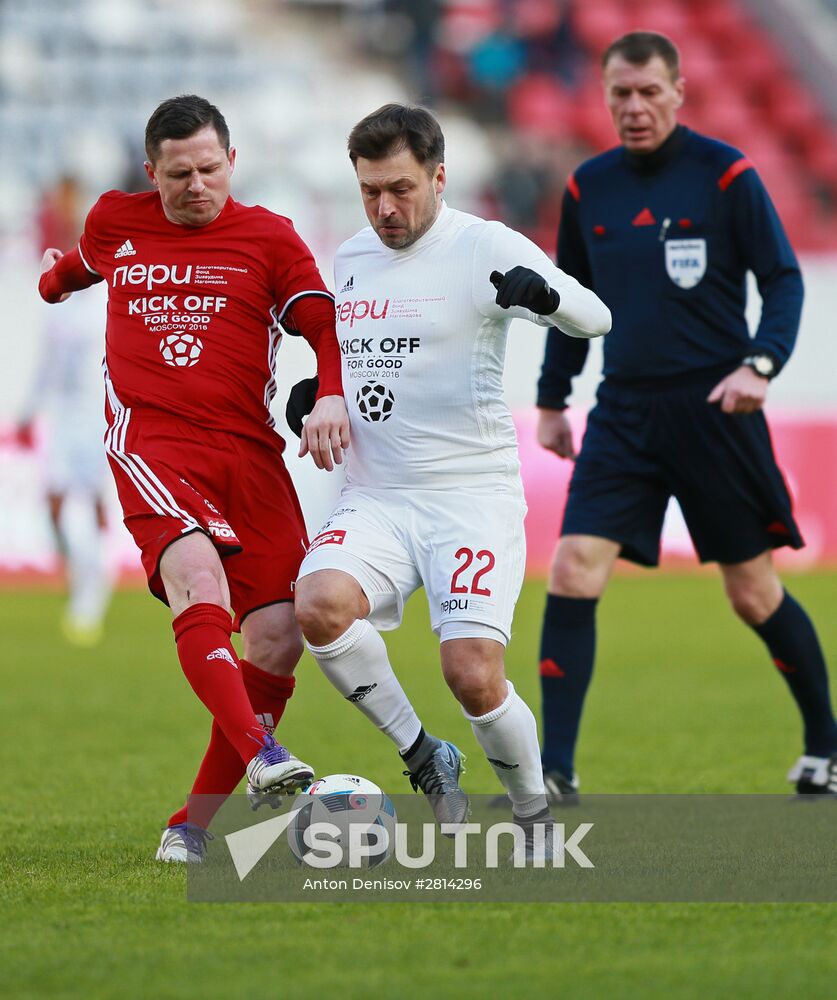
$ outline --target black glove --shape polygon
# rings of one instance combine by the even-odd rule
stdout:
[[[514,306],[521,306],[539,315],[548,315],[556,311],[560,303],[560,294],[550,287],[546,279],[532,270],[522,266],[515,266],[504,275],[498,271],[492,271],[489,280],[497,290],[496,303],[504,309]]]
[[[285,412],[286,420],[290,429],[299,437],[301,437],[304,417],[310,414],[315,404],[319,385],[318,375],[314,377],[302,380],[293,386],[289,394]]]

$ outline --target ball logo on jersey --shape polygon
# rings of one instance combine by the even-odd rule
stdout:
[[[367,383],[357,392],[356,399],[358,408],[363,419],[370,422],[383,422],[390,417],[395,401],[392,392],[380,383]]]
[[[193,334],[185,333],[178,333],[166,336],[160,342],[159,349],[166,364],[175,367],[191,367],[197,364],[204,346],[201,340]]]

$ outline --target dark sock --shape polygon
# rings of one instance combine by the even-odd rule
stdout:
[[[812,756],[826,757],[837,751],[837,727],[830,702],[828,673],[821,647],[813,624],[804,609],[785,591],[784,598],[775,612],[764,623],[752,627],[766,645],[777,667],[795,699],[803,719],[804,729],[805,753]]]
[[[558,770],[568,778],[574,775],[574,753],[584,699],[592,675],[595,651],[595,617],[598,598],[573,598],[548,594],[543,624],[540,657],[540,670],[542,694],[543,735],[542,762],[545,770]]]
[[[411,773],[415,773],[425,763],[440,744],[438,739],[426,733],[423,726],[416,739],[408,750],[400,754]]]

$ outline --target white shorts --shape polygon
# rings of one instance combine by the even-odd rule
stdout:
[[[48,426],[45,452],[44,485],[47,492],[59,494],[70,493],[82,493],[92,498],[103,496],[109,483],[109,473],[103,441],[104,424],[101,420],[95,424],[80,422],[74,423],[69,417],[63,422],[53,421]]]
[[[477,622],[497,629],[509,640],[515,603],[520,592],[525,566],[525,540],[523,523],[527,507],[522,498],[501,494],[457,494],[431,490],[394,492],[344,489],[338,506],[311,542],[297,577],[301,578],[324,568],[345,571],[359,582],[372,608],[368,620],[378,630],[392,630],[401,623],[405,601],[422,585],[426,591],[433,631],[439,634],[445,622]]]

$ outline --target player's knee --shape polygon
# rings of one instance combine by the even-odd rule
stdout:
[[[472,665],[470,669],[461,670],[446,676],[447,682],[456,699],[471,717],[481,717],[501,706],[508,688],[504,678],[496,678]]]
[[[303,647],[302,635],[295,625],[283,628],[274,627],[261,631],[254,636],[249,636],[245,646],[246,659],[268,673],[289,677],[302,655]]]
[[[768,619],[777,609],[783,598],[783,587],[768,553],[745,563],[721,566],[726,594],[735,613],[749,625],[759,625]]]
[[[180,592],[181,599],[187,606],[202,603],[218,604],[223,607],[230,603],[224,599],[222,580],[211,567],[194,570],[180,579],[176,579],[170,582],[164,578],[167,592],[171,590],[173,583],[175,590]]]
[[[335,579],[317,579],[317,574],[312,574],[297,581],[295,593],[295,612],[297,621],[306,639],[315,646],[328,644],[343,634],[358,616],[350,597]]]
[[[568,537],[561,540],[557,548],[550,568],[549,583],[550,593],[568,597],[593,598],[601,596],[608,578],[610,567],[609,561],[601,557],[597,551],[572,538]]]
[[[776,609],[781,600],[781,584],[749,578],[726,580],[726,594],[736,615],[749,625],[759,625],[768,619]]]
[[[457,700],[470,716],[477,717],[487,714],[500,706],[506,698],[508,687],[505,677],[502,647],[499,643],[465,639],[454,642],[442,642],[442,670],[447,684]]]

